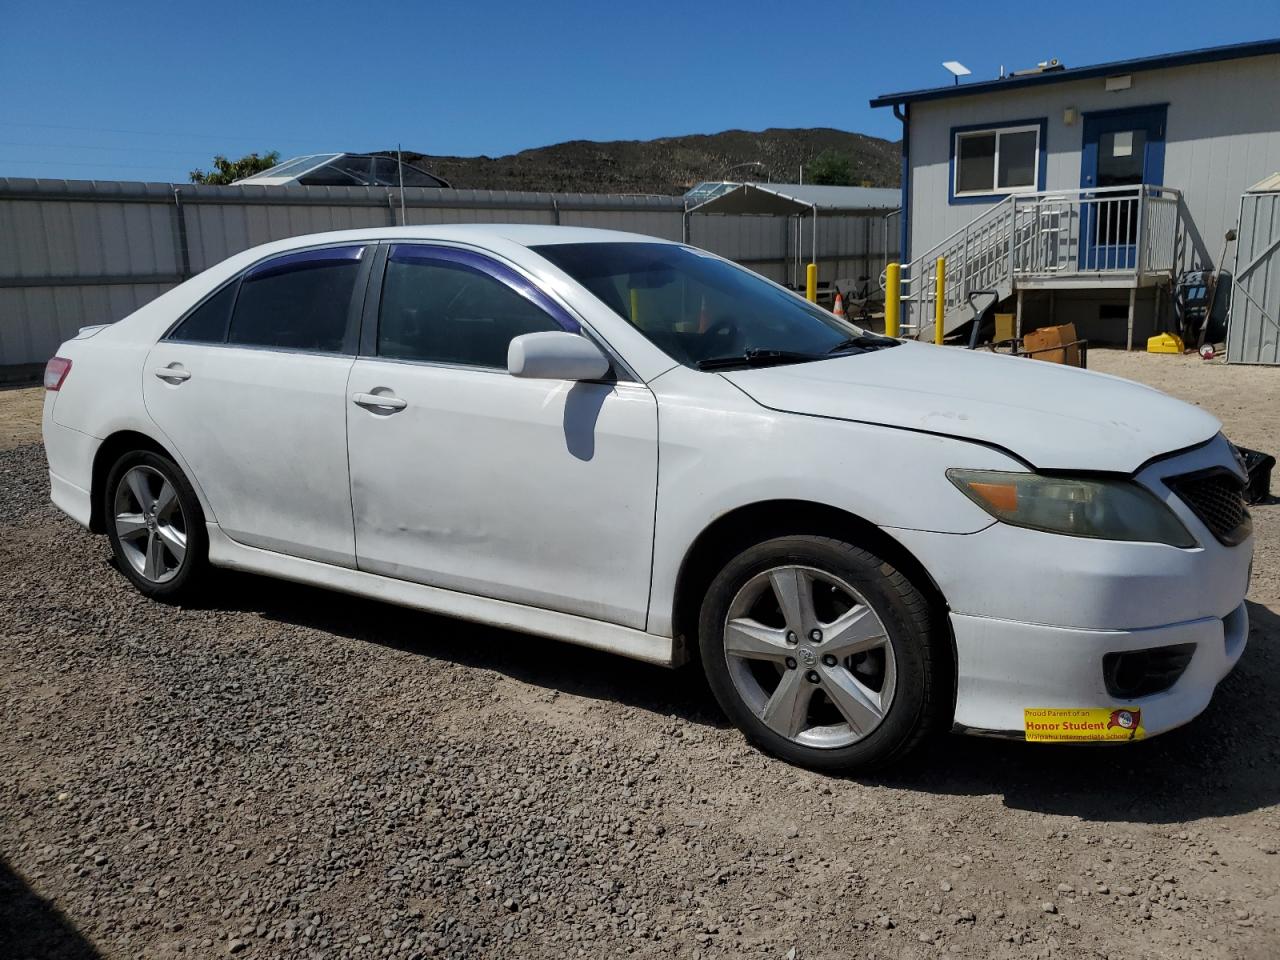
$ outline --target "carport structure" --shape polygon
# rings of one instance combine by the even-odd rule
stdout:
[[[710,193],[710,197],[689,207],[685,217],[696,215],[754,215],[792,218],[794,222],[791,269],[788,283],[795,289],[803,288],[804,263],[817,263],[819,217],[864,218],[869,229],[870,218],[881,218],[885,238],[883,249],[887,251],[889,219],[899,211],[900,193],[897,189],[781,183],[700,184],[688,194],[693,198]],[[806,262],[804,254],[804,217],[809,217],[810,260]]]

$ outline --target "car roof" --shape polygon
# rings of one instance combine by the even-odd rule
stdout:
[[[278,250],[348,240],[375,240],[398,239],[454,241],[483,245],[485,241],[503,240],[528,247],[543,245],[578,243],[632,242],[673,243],[658,237],[619,231],[582,227],[532,224],[486,224],[411,225],[407,226],[355,229],[291,237],[270,244]]]

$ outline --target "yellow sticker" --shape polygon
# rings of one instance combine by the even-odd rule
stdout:
[[[1142,725],[1141,709],[1136,707],[1116,708],[1024,708],[1025,740],[1035,742],[1093,742],[1128,741],[1145,738],[1145,731]]]

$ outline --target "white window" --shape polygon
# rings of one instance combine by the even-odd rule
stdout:
[[[955,136],[953,194],[958,197],[1035,191],[1037,184],[1040,149],[1040,125],[1031,125],[959,132]]]

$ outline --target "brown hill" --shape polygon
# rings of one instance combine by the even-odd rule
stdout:
[[[758,132],[732,130],[714,134],[660,138],[648,141],[571,141],[498,157],[436,156],[404,151],[403,158],[439,175],[458,188],[531,191],[634,193],[679,195],[701,180],[738,179],[765,180],[765,169],[773,181],[796,182],[801,167],[829,148],[850,157],[855,185],[894,187],[899,184],[899,143],[831,128],[793,129],[773,128]],[[750,162],[762,162],[765,168],[731,167]]]

